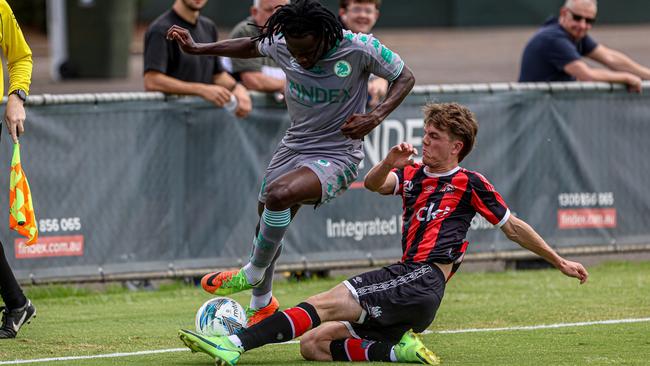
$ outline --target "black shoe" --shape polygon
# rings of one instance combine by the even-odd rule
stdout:
[[[5,307],[0,307],[0,311],[2,311],[2,323],[0,329],[0,339],[15,338],[18,331],[23,325],[30,322],[35,315],[36,311],[35,308],[29,299],[27,299],[27,303],[21,308],[10,310]]]

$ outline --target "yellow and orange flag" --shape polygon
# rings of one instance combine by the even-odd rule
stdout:
[[[20,143],[14,143],[13,155],[11,164],[10,187],[10,197],[9,202],[10,206],[9,227],[29,239],[26,244],[30,245],[35,243],[38,237],[38,231],[31,194],[27,178],[21,166],[20,151]]]

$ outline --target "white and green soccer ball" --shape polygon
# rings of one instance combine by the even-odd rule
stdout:
[[[207,301],[198,309],[195,319],[196,331],[201,334],[207,336],[219,336],[235,334],[245,327],[247,322],[245,311],[243,307],[233,299],[226,297],[217,297]]]

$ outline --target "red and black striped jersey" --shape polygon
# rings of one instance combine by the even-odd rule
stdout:
[[[436,174],[425,171],[425,166],[420,163],[400,169],[394,169],[391,173],[396,175],[398,180],[394,193],[402,196],[403,204],[402,250],[404,262],[453,263],[461,258],[465,250],[463,244],[473,218],[477,212],[494,225],[501,226],[509,219],[510,211],[501,196],[487,179],[479,173],[458,167],[446,173]]]

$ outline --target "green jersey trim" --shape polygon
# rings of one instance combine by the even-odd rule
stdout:
[[[340,40],[337,40],[334,46],[325,54],[320,58],[322,59],[326,58],[330,56],[335,52],[337,51],[340,44]]]
[[[398,78],[400,75],[402,71],[405,64],[403,60],[401,60],[400,64],[397,71],[388,79],[387,80],[391,82]]]

